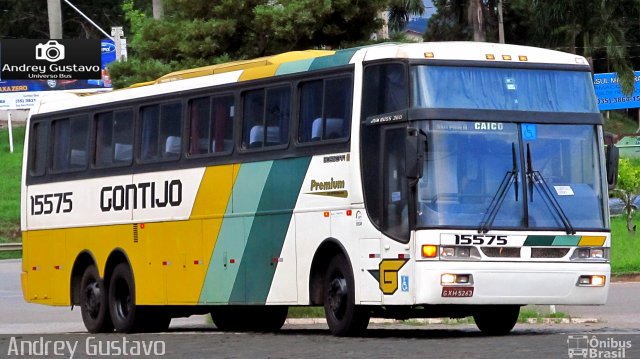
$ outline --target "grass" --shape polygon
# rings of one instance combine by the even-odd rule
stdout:
[[[619,274],[640,273],[640,232],[627,232],[626,224],[626,220],[625,216],[611,218],[612,241],[611,256],[611,265],[613,274]],[[640,224],[640,215],[637,211],[634,215],[634,224]]]
[[[568,317],[567,313],[559,312],[544,314],[534,310],[523,308],[521,308],[518,318],[518,323],[528,323],[531,319],[535,319],[536,323],[542,323],[544,318],[555,318],[559,319]]]
[[[324,313],[324,307],[290,307],[289,309],[288,318],[324,318],[325,314]]]
[[[635,133],[638,128],[638,123],[632,119],[628,117],[621,112],[617,111],[611,111],[608,120],[605,116],[604,131],[613,133],[618,134],[628,134]]]
[[[9,259],[18,259],[22,257],[22,251],[7,251],[5,252],[0,252],[0,260]]]
[[[0,181],[0,243],[5,242],[20,242],[20,189],[22,158],[25,130],[25,127],[14,127],[13,136],[14,148],[14,152],[10,154],[9,138],[9,134],[7,129],[0,130],[0,173],[2,177]]]

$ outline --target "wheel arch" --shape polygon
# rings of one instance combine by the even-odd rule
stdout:
[[[72,305],[80,305],[80,284],[84,273],[87,268],[92,265],[97,266],[97,263],[94,256],[92,252],[88,250],[84,250],[79,253],[74,262],[71,273],[70,278],[70,297]]]
[[[109,255],[105,265],[104,276],[103,280],[106,284],[110,282],[113,271],[118,264],[122,263],[126,263],[131,271],[132,279],[135,284],[135,278],[132,266],[130,261],[124,249],[120,248],[115,248]]]
[[[318,247],[312,261],[309,277],[309,299],[311,305],[322,305],[324,301],[323,292],[323,282],[330,260],[337,255],[343,255],[349,265],[353,275],[353,267],[347,251],[343,245],[335,238],[329,237],[322,242]]]

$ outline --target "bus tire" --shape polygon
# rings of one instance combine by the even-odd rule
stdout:
[[[360,334],[366,330],[371,315],[360,306],[355,305],[355,286],[352,271],[346,259],[343,255],[337,255],[331,260],[324,278],[324,306],[327,323],[333,335],[338,336],[354,336]]]
[[[489,307],[479,309],[473,316],[476,324],[483,334],[494,336],[500,336],[508,334],[512,330],[516,323],[519,315],[520,307],[517,305],[505,305],[503,306],[487,306]]]
[[[252,323],[249,330],[263,332],[272,332],[280,330],[286,320],[288,313],[288,306],[263,306],[261,307],[256,307],[256,315],[252,319]]]
[[[120,263],[114,268],[109,285],[109,310],[114,327],[117,332],[129,333],[140,330],[143,319],[142,311],[140,307],[136,306],[135,301],[135,285],[133,280],[133,276],[127,263]]]
[[[219,330],[224,331],[235,331],[239,330],[241,326],[239,318],[234,318],[234,311],[228,306],[221,306],[213,306],[210,313],[212,320],[214,324]]]
[[[95,265],[90,265],[85,270],[81,279],[80,286],[80,303],[83,322],[87,330],[91,333],[103,333],[112,332],[114,328],[110,318],[108,302],[108,294],[103,281],[100,277],[97,269]]]

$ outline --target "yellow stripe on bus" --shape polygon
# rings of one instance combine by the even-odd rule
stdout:
[[[580,246],[603,246],[605,242],[606,238],[605,236],[582,236],[578,244]]]

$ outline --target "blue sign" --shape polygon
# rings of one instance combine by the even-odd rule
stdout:
[[[640,87],[638,83],[640,80],[640,71],[634,72],[635,82],[635,88],[633,93],[631,96],[627,96],[622,93],[622,90],[616,73],[603,73],[594,75],[594,87],[598,102],[599,111],[632,108],[640,108]]]
[[[404,292],[408,292],[409,290],[409,277],[406,275],[402,275],[401,278],[401,291]]]
[[[533,141],[537,139],[537,128],[535,124],[522,124],[521,128],[522,136],[525,141]]]

